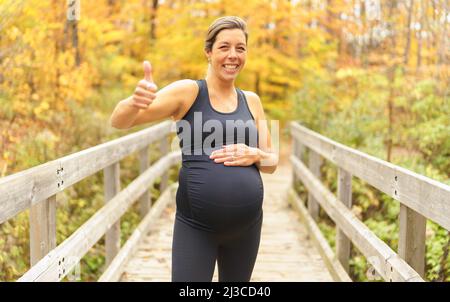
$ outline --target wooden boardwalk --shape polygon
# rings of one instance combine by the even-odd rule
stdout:
[[[264,216],[261,245],[252,277],[252,281],[352,281],[345,271],[350,259],[350,249],[352,245],[361,252],[384,281],[425,281],[426,221],[430,219],[449,231],[450,227],[450,186],[384,161],[334,141],[293,121],[290,125],[291,138],[279,145],[279,167],[273,175],[262,174],[265,189]],[[175,211],[174,192],[176,184],[167,187],[162,180],[164,192],[156,205],[149,210],[144,197],[140,202],[141,212],[146,215],[124,245],[119,250],[121,234],[118,221],[139,197],[148,192],[148,186],[159,178],[166,179],[170,168],[180,163],[180,151],[170,152],[168,136],[172,133],[173,125],[172,121],[166,121],[117,139],[0,179],[0,205],[0,224],[29,209],[31,268],[17,281],[61,281],[75,268],[81,258],[104,236],[107,264],[99,281],[170,281],[172,229]],[[63,242],[56,246],[56,217],[57,193],[102,170],[104,174],[105,205]],[[400,203],[398,252],[395,251],[367,227],[351,210],[352,178],[358,178]],[[124,189],[120,191],[120,160],[136,152],[139,156],[140,174]],[[321,207],[336,224],[336,251],[330,247],[313,218]],[[337,165],[337,197],[320,180],[320,168],[324,160]],[[309,212],[291,186],[292,169],[309,192]],[[164,156],[149,166],[150,145],[158,142]],[[300,160],[306,151],[308,155],[308,164]],[[307,225],[300,224],[297,215],[301,215]],[[288,208],[287,194],[295,210]]]
[[[264,217],[260,249],[253,273],[252,281],[333,281],[320,255],[308,238],[306,229],[300,222],[295,211],[288,208],[286,195],[291,183],[291,167],[286,163],[282,163],[274,174],[262,174],[265,192],[264,196]],[[170,281],[171,275],[171,247],[175,204],[171,203],[164,211],[156,224],[151,228],[132,258],[126,265],[121,281]],[[217,266],[216,268],[213,281],[217,281]]]

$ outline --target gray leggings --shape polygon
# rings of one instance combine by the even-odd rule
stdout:
[[[177,216],[175,220],[172,248],[172,282],[208,282],[212,281],[216,259],[218,266],[218,276],[220,282],[246,282],[250,281],[259,248],[262,222],[262,212],[261,217],[246,229],[231,233],[226,233],[210,232],[193,228]]]

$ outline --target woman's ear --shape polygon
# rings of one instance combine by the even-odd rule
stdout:
[[[212,51],[208,50],[205,49],[204,51],[207,59],[209,63],[211,59],[210,60],[211,52]]]

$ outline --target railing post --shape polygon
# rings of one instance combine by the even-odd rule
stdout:
[[[149,211],[151,207],[151,192],[149,187],[148,191],[147,189],[140,198],[140,213],[141,219],[145,217]],[[149,146],[144,147],[141,151],[140,149],[139,155],[140,169],[140,174],[141,174],[147,170],[149,166]]]
[[[56,247],[56,195],[54,195],[43,201],[42,201],[32,206],[30,210],[30,261],[32,267],[49,252]]]
[[[161,138],[160,148],[160,152],[163,157],[169,153],[169,141],[167,136],[165,136],[162,140]],[[168,170],[164,172],[164,173],[161,177],[160,187],[160,191],[161,193],[164,192],[167,187],[169,178],[169,170]]]
[[[292,142],[293,146],[293,150],[292,151],[294,156],[298,158],[301,161],[303,161],[303,157],[305,150],[305,146],[299,142],[295,136],[293,136],[293,140]],[[292,187],[294,187],[298,180],[298,178],[294,170],[292,173]]]
[[[308,163],[309,168],[313,175],[320,179],[321,178],[321,174],[320,170],[323,160],[321,156],[317,153],[311,149],[309,149],[309,165]],[[308,195],[308,210],[310,214],[315,221],[317,221],[319,217],[319,205],[317,201],[313,196],[311,192],[309,192]]]
[[[350,173],[339,167],[338,170],[338,187],[337,191],[338,199],[345,205],[350,209],[352,205],[352,176]],[[345,234],[337,227],[336,232],[336,252],[337,258],[340,262],[348,274],[349,271],[349,262],[351,247],[351,242]]]
[[[121,163],[117,162],[105,168],[104,169],[104,186],[105,188],[104,193],[105,203],[111,200],[114,196],[120,192],[120,164]],[[120,220],[121,219],[117,220],[105,234],[105,243],[106,263],[106,267],[110,264],[119,251],[120,249]]]
[[[398,252],[399,256],[405,260],[421,277],[425,278],[425,248],[426,226],[426,218],[413,210],[402,204],[400,204],[399,226],[400,230]]]
[[[292,136],[292,153],[295,157],[299,157],[299,144],[295,136]],[[296,182],[297,184],[298,178],[296,175],[295,170],[293,170],[292,173],[292,187],[295,188],[295,187]]]

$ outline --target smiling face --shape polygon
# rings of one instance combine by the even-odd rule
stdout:
[[[245,65],[247,52],[246,38],[244,32],[240,29],[224,29],[217,34],[216,39],[210,51],[206,51],[206,54],[210,60],[212,70],[216,76],[225,81],[233,81]]]

